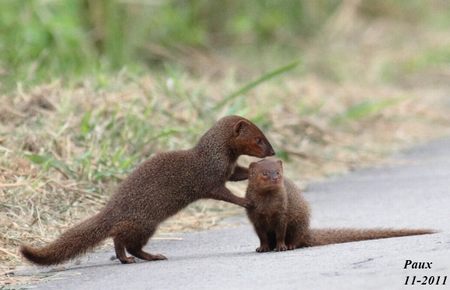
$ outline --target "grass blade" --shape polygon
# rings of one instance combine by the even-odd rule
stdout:
[[[292,70],[297,67],[300,61],[298,60],[286,65],[278,68],[263,75],[257,79],[241,87],[241,88],[225,97],[223,100],[216,104],[213,108],[214,111],[222,108],[229,102],[239,96],[246,93],[259,85],[280,75],[287,72]]]

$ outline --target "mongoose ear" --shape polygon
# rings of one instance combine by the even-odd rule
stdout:
[[[255,172],[256,162],[253,162],[249,164],[249,175],[250,177],[254,177]]]
[[[243,129],[244,128],[249,125],[245,120],[241,120],[237,122],[234,126],[233,131],[235,136],[238,136],[241,132]]]
[[[281,160],[279,159],[278,158],[277,162],[279,165],[282,170],[283,168],[283,164]]]

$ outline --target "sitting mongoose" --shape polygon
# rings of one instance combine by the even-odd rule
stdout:
[[[260,245],[255,251],[260,252],[265,252],[273,250],[282,251],[305,247],[374,239],[427,234],[435,233],[431,230],[410,229],[310,229],[310,212],[308,204],[295,184],[283,176],[283,168],[281,160],[269,158],[250,164],[248,186],[245,196],[253,203],[253,207],[246,209],[248,217],[252,223],[260,241]]]
[[[225,182],[244,180],[248,178],[248,169],[237,165],[236,161],[240,155],[248,155],[262,158],[276,154],[271,145],[259,128],[247,119],[237,116],[228,116],[221,119],[201,137],[197,145],[190,149],[156,154],[136,168],[120,185],[117,191],[99,213],[64,232],[58,239],[46,246],[39,248],[22,245],[20,251],[24,257],[36,264],[49,265],[61,263],[84,253],[108,237],[112,237],[117,258],[123,263],[133,263],[136,257],[148,261],[166,259],[164,255],[147,253],[142,250],[161,222],[165,220],[196,200],[208,198],[229,202],[245,207],[250,205],[249,200],[234,195],[225,186]],[[127,258],[125,250],[133,256]]]

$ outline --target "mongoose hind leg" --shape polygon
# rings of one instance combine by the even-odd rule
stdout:
[[[165,260],[168,258],[163,255],[159,254],[151,254],[144,251],[142,249],[147,243],[149,239],[153,234],[155,230],[151,230],[146,233],[140,232],[128,233],[129,237],[125,244],[126,250],[132,255],[140,259],[149,261],[160,260]]]
[[[125,247],[123,243],[120,239],[116,237],[116,238],[113,239],[116,256],[122,264],[126,264],[135,263],[135,261],[134,257],[128,257],[126,256]]]
[[[311,246],[311,237],[309,233],[309,229],[307,227],[301,226],[299,228],[298,224],[293,224],[288,226],[286,233],[286,243],[288,250],[293,250],[298,248],[302,248]]]

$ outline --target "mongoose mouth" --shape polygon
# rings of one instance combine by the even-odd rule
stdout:
[[[270,183],[276,185],[282,184],[281,183],[282,179],[280,178],[279,178],[275,180],[271,180]]]
[[[264,182],[264,187],[269,188],[277,188],[281,185],[282,181],[281,177],[276,179],[266,179]]]
[[[271,148],[269,149],[268,149],[264,151],[263,151],[259,154],[254,154],[253,156],[260,158],[266,158],[264,157],[274,156],[275,154],[274,150]]]
[[[266,156],[274,156],[275,154],[275,153],[274,149],[270,146],[266,151]]]

